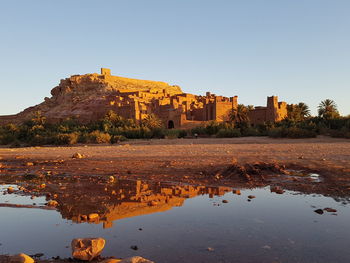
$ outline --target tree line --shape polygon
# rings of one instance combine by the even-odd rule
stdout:
[[[113,111],[109,111],[101,120],[87,124],[80,124],[78,120],[74,118],[69,118],[58,123],[51,123],[47,122],[45,117],[39,112],[35,112],[31,119],[21,124],[9,124],[0,126],[0,144],[14,147],[25,146],[48,145],[70,145],[78,143],[117,143],[124,140],[129,139],[174,138],[181,138],[191,136],[215,137],[266,136],[274,137],[303,138],[315,137],[320,134],[335,137],[339,137],[350,138],[350,116],[345,117],[340,115],[336,104],[333,100],[327,99],[318,104],[318,116],[311,116],[309,108],[305,103],[291,104],[287,106],[287,118],[280,122],[274,123],[268,122],[253,126],[250,122],[249,117],[249,112],[253,107],[240,104],[230,113],[229,121],[225,122],[210,121],[189,130],[179,129],[167,129],[160,119],[155,114],[150,114],[140,122],[131,119],[127,119],[120,116]]]

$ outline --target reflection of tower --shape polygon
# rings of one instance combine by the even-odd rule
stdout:
[[[113,227],[113,221],[107,221],[103,222],[103,228],[105,229]]]

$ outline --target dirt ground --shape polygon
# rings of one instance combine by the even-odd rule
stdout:
[[[321,137],[310,139],[274,139],[263,137],[247,137],[245,138],[219,139],[204,138],[194,139],[133,140],[114,145],[82,145],[69,147],[0,148],[0,183],[18,183],[29,178],[34,178],[36,184],[45,183],[50,186],[44,189],[51,196],[62,193],[49,191],[66,179],[93,178],[97,180],[105,181],[111,176],[122,179],[137,179],[161,182],[177,182],[201,185],[226,186],[237,188],[248,188],[264,186],[273,186],[275,190],[283,192],[283,189],[299,191],[303,193],[315,193],[330,196],[341,201],[350,202],[350,140]],[[320,175],[320,180],[314,180],[307,175],[311,173],[316,173]],[[82,158],[71,158],[76,153],[82,154]]]
[[[27,173],[45,172],[49,171],[54,174],[87,175],[112,175],[136,178],[166,180],[184,180],[187,176],[195,177],[201,173],[208,173],[230,164],[234,158],[240,163],[271,162],[283,163],[289,166],[298,166],[324,173],[330,173],[340,175],[350,175],[350,140],[324,137],[312,139],[272,139],[264,137],[246,137],[244,138],[222,139],[188,139],[156,140],[139,140],[129,141],[116,145],[85,145],[70,147],[41,147],[19,148],[0,148],[1,175],[13,175]],[[75,152],[85,156],[81,159],[71,158]]]

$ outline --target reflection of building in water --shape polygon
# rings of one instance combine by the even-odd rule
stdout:
[[[99,214],[99,219],[92,222],[99,223],[103,222],[103,227],[112,227],[113,221],[125,218],[166,211],[176,206],[182,206],[185,199],[194,197],[200,195],[209,194],[211,197],[215,195],[219,196],[233,189],[229,187],[213,187],[182,185],[175,185],[167,183],[148,183],[142,181],[118,180],[112,184],[97,184],[87,192],[86,186],[78,185],[74,192],[65,195],[59,198],[60,207],[60,211],[63,217],[78,223],[87,222],[86,215],[93,213]]]

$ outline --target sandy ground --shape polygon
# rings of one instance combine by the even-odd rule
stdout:
[[[310,139],[274,139],[263,137],[251,137],[249,138],[215,139],[137,140],[124,142],[117,145],[82,145],[69,147],[0,148],[0,183],[19,183],[25,180],[28,184],[28,179],[23,175],[34,175],[33,184],[46,183],[49,187],[44,188],[45,194],[63,194],[55,190],[62,180],[69,178],[76,181],[80,178],[95,178],[103,183],[110,176],[123,179],[137,179],[169,182],[167,181],[206,185],[228,186],[238,188],[242,188],[272,185],[281,189],[295,190],[305,193],[316,193],[331,196],[342,201],[350,202],[350,140],[321,137]],[[290,175],[281,176],[274,172],[269,176],[270,169],[263,171],[264,175],[254,174],[251,181],[241,175],[226,173],[232,170],[232,163],[242,165],[250,165],[259,163],[263,166],[275,164],[287,170],[291,169],[304,172],[301,174],[316,173],[321,175],[321,181],[315,181],[304,175],[300,176]],[[76,153],[83,154],[84,158],[71,158]],[[0,261],[5,260],[4,256],[0,256]]]
[[[345,174],[350,175],[350,140],[342,139],[336,139],[324,137],[312,139],[272,139],[264,137],[248,137],[244,138],[222,139],[184,139],[162,140],[138,140],[125,142],[117,145],[95,145],[68,147],[55,147],[7,148],[0,148],[0,163],[2,163],[1,174],[6,175],[50,171],[54,173],[63,173],[85,175],[113,175],[149,178],[156,176],[159,180],[170,179],[181,179],[185,176],[192,176],[202,172],[207,172],[230,164],[233,158],[242,163],[262,161],[263,162],[276,162],[291,165],[300,166],[326,173]],[[87,157],[82,159],[72,159],[72,154],[79,152]],[[33,162],[34,166],[25,166],[29,162]]]

